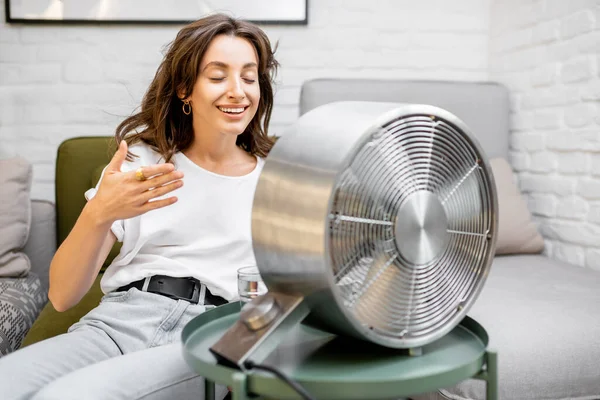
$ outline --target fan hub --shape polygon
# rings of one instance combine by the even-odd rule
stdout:
[[[395,221],[395,239],[398,250],[403,259],[412,264],[417,265],[426,264],[436,259],[445,249],[449,240],[447,215],[441,202],[436,195],[428,191],[419,191],[410,195],[399,208]]]

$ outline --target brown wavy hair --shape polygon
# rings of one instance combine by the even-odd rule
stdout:
[[[129,146],[142,140],[163,156],[164,162],[169,162],[176,152],[185,150],[191,145],[194,138],[192,115],[184,115],[182,108],[182,101],[177,94],[182,93],[191,94],[200,71],[200,63],[213,38],[218,35],[229,35],[246,39],[252,44],[258,54],[258,80],[260,88],[260,98],[256,114],[244,131],[237,137],[236,144],[250,154],[262,157],[267,155],[274,143],[274,139],[268,136],[268,128],[273,106],[273,82],[279,64],[276,60],[268,37],[259,27],[251,23],[221,14],[214,14],[189,24],[179,31],[174,41],[168,45],[166,53],[141,103],[141,110],[125,119],[116,129],[115,137],[117,144],[124,139]],[[129,153],[128,160],[132,160],[133,154]]]

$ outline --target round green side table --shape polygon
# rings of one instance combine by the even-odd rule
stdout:
[[[444,337],[423,347],[418,356],[408,354],[406,350],[397,350],[385,348],[366,342],[334,335],[300,324],[289,336],[263,363],[276,367],[289,377],[299,383],[318,400],[393,399],[434,391],[440,388],[447,387],[469,378],[481,379],[487,382],[486,396],[488,400],[497,400],[497,354],[487,349],[488,339],[486,331],[473,319],[467,317]],[[189,365],[200,375],[206,378],[205,400],[214,400],[216,383],[232,388],[233,400],[241,400],[261,398],[282,399],[297,399],[301,398],[287,384],[272,374],[257,370],[246,372],[219,364],[209,349],[239,317],[240,303],[231,303],[206,312],[189,322],[182,332],[184,357]]]

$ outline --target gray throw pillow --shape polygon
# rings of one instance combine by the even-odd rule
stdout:
[[[31,268],[30,261],[22,250],[28,240],[31,220],[31,210],[30,193],[32,178],[32,167],[26,160],[20,157],[0,160],[0,277],[21,277],[26,275]]]
[[[498,202],[498,234],[496,246],[496,255],[505,254],[524,254],[539,253],[543,251],[544,245],[544,241],[537,228],[528,209],[526,201],[519,189],[513,180],[513,172],[509,163],[503,158],[493,158],[489,161],[493,172],[497,190]]]

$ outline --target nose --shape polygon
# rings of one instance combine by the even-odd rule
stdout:
[[[236,99],[242,99],[246,96],[242,88],[242,83],[240,78],[236,78],[238,79],[231,79],[230,82],[231,82],[229,87],[228,88],[228,92],[227,94],[229,98]]]

